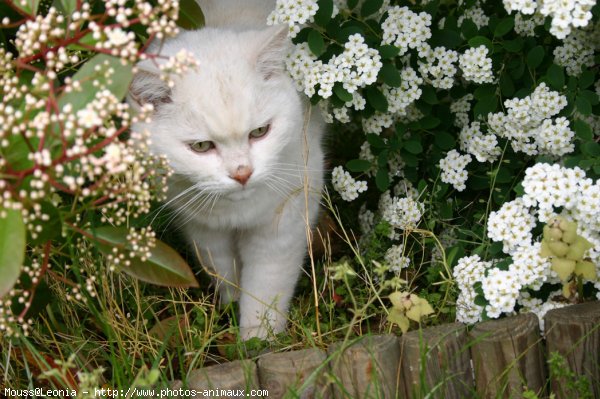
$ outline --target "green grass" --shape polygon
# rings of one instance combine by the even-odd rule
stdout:
[[[220,306],[212,290],[205,286],[210,280],[204,275],[199,279],[205,283],[202,289],[167,289],[144,284],[124,274],[109,271],[101,258],[92,258],[85,247],[75,245],[74,253],[81,283],[91,276],[96,276],[92,289],[79,291],[80,300],[68,279],[53,278],[47,294],[53,298],[37,315],[28,336],[1,337],[0,389],[29,389],[39,387],[93,392],[94,388],[107,388],[127,391],[136,388],[167,389],[176,380],[182,380],[184,388],[188,377],[193,370],[237,359],[255,359],[269,352],[282,352],[307,348],[327,349],[335,342],[337,350],[330,350],[327,361],[334,368],[341,362],[343,349],[357,340],[373,334],[400,334],[399,329],[386,321],[389,293],[394,289],[381,280],[376,281],[371,260],[381,255],[376,245],[370,244],[370,252],[359,248],[356,237],[344,224],[329,201],[329,211],[338,226],[328,234],[320,233],[325,238],[324,253],[309,257],[289,314],[288,330],[265,341],[255,339],[245,342],[238,340],[236,323],[237,305]],[[423,257],[421,264],[411,266],[403,276],[408,286],[433,303],[437,313],[423,322],[423,326],[453,321],[452,304],[453,291],[450,283],[427,287],[419,286],[432,272],[444,274],[447,266],[433,263]],[[442,380],[429,386],[423,368],[419,386],[409,387],[415,398],[437,398],[454,375],[444,371]],[[312,376],[321,373],[338,393],[351,397],[341,380],[324,365]],[[344,261],[354,268],[356,275],[344,274],[342,278],[332,279],[332,271]],[[424,230],[413,232],[412,245],[438,238]],[[373,374],[372,397],[383,397],[377,369]],[[560,378],[574,379],[564,364],[557,364],[555,374],[563,370]],[[415,366],[427,364],[428,349],[424,347],[420,359],[415,359]],[[303,387],[288,392],[288,397],[300,397]],[[569,390],[586,388],[577,379]]]

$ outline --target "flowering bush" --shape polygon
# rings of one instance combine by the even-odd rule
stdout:
[[[266,23],[287,25],[294,44],[285,63],[298,90],[309,98],[330,124],[331,209],[339,209],[339,225],[352,227],[355,234],[344,228],[340,234],[353,250],[326,264],[327,287],[332,287],[331,304],[340,318],[326,322],[315,309],[316,331],[339,331],[335,324],[352,312],[348,335],[360,318],[385,314],[405,332],[411,321],[422,322],[434,312],[440,321],[457,320],[470,323],[520,311],[543,313],[552,308],[600,296],[600,85],[598,75],[600,37],[599,8],[595,1],[502,1],[481,0],[404,2],[395,0],[278,0]],[[169,171],[165,159],[147,154],[147,133],[130,131],[131,124],[151,116],[151,106],[134,111],[124,101],[137,61],[158,56],[144,52],[148,43],[175,34],[179,27],[194,28],[202,24],[202,14],[193,0],[71,1],[10,0],[0,3],[0,193],[0,337],[20,340],[44,323],[34,323],[35,314],[45,307],[54,326],[56,308],[67,313],[64,300],[93,315],[94,323],[104,320],[102,342],[113,340],[108,326],[127,325],[128,308],[138,312],[135,336],[161,312],[174,317],[192,298],[140,309],[140,292],[112,282],[120,271],[144,281],[182,287],[198,285],[186,262],[171,248],[159,240],[146,217],[163,197]],[[192,368],[189,352],[207,347],[200,331],[213,331],[205,324],[207,304],[193,307],[199,321],[186,332],[193,343],[180,362]],[[185,51],[160,64],[164,79],[198,65]],[[312,323],[305,310],[291,309],[292,319]],[[73,358],[63,359],[62,374],[69,374]],[[138,363],[175,364],[172,357]],[[98,380],[98,370],[78,377]],[[129,335],[118,343],[137,346]],[[26,358],[11,352],[6,359]],[[312,324],[300,330],[314,331]]]
[[[166,159],[148,154],[148,133],[129,131],[131,124],[151,116],[150,106],[134,111],[123,101],[137,60],[157,56],[144,53],[139,37],[145,41],[175,34],[179,30],[175,23],[179,10],[179,2],[163,1],[159,5],[137,0],[126,7],[119,1],[95,2],[56,1],[56,7],[41,8],[38,1],[6,1],[2,6],[2,29],[13,41],[5,40],[0,50],[0,186],[1,192],[0,213],[0,336],[28,335],[35,311],[53,302],[48,288],[65,291],[67,298],[82,303],[94,297],[104,274],[114,270],[121,270],[142,280],[163,285],[180,286],[197,286],[196,280],[184,260],[172,249],[160,241],[144,219],[154,202],[163,199],[169,172]],[[88,265],[89,252],[103,254],[107,262]]]
[[[332,176],[333,189],[340,195],[340,209],[351,209],[345,222],[357,211],[361,234],[360,265],[373,261],[376,280],[395,276],[414,277],[403,283],[435,300],[441,298],[428,284],[454,281],[459,293],[454,311],[458,320],[470,323],[522,310],[542,313],[552,307],[600,296],[600,242],[599,238],[600,202],[597,179],[600,173],[600,127],[597,70],[600,27],[595,1],[556,2],[490,1],[478,0],[453,2],[425,1],[409,4],[397,1],[326,0],[294,2],[279,0],[268,23],[287,24],[295,45],[288,58],[287,67],[298,88],[320,107],[326,121],[333,124],[336,163]],[[557,224],[562,219],[576,227],[576,234],[589,244],[577,258],[564,260],[545,250],[541,227]],[[451,277],[447,266],[454,266]]]

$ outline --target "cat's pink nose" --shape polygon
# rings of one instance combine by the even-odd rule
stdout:
[[[253,172],[253,169],[249,166],[242,166],[240,165],[235,172],[230,177],[235,180],[239,182],[240,184],[245,185],[251,176]]]

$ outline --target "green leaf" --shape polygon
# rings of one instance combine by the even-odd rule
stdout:
[[[17,0],[12,2],[13,5],[24,13],[31,16],[35,16],[37,13],[40,2],[40,0]]]
[[[121,101],[127,93],[129,86],[133,76],[131,64],[122,65],[121,59],[104,54],[97,54],[85,63],[77,73],[73,77],[73,81],[79,81],[82,90],[74,90],[68,93],[64,93],[59,97],[58,102],[61,109],[67,104],[71,104],[75,112],[82,109],[95,98],[96,93],[100,91],[102,85],[107,89]],[[107,80],[106,71],[112,69],[114,72]],[[94,85],[94,81],[100,83],[100,86]]]
[[[163,242],[157,239],[156,246],[152,249],[150,258],[144,261],[137,257],[132,258],[130,266],[122,266],[120,270],[142,281],[162,286],[177,287],[198,287],[198,284],[190,267],[176,251]],[[103,226],[96,229],[89,233],[95,236],[99,250],[105,254],[111,254],[113,247],[117,247],[127,251],[131,250],[131,245],[127,239],[128,231],[126,227]]]
[[[413,154],[419,154],[423,152],[423,148],[421,143],[417,140],[412,140],[405,142],[403,146],[407,151]]]
[[[315,56],[320,56],[323,52],[325,48],[325,43],[322,36],[320,32],[314,29],[309,32],[307,41],[310,49]]]
[[[388,102],[384,94],[380,90],[373,86],[369,86],[366,90],[366,97],[370,105],[376,110],[384,113],[387,112],[388,106]]]
[[[314,17],[314,20],[317,25],[324,27],[329,23],[332,17],[334,6],[333,0],[318,0],[317,4],[319,8],[318,9]]]
[[[514,17],[513,19],[512,15],[501,20],[496,26],[494,30],[494,36],[497,37],[501,37],[505,35],[511,31],[513,29],[514,25]]]
[[[399,87],[401,83],[401,77],[399,72],[395,66],[391,63],[383,63],[382,67],[380,70],[379,76],[382,78],[383,82],[389,86],[394,87]]]
[[[510,40],[506,40],[502,42],[502,45],[505,50],[509,52],[514,53],[520,52],[523,47],[523,39],[521,38],[516,38],[518,39]]]
[[[583,144],[582,147],[582,152],[587,155],[594,157],[599,157],[600,155],[600,143],[597,143],[593,141],[589,141],[589,142]]]
[[[595,92],[588,90],[581,90],[578,95],[581,97],[583,97],[588,100],[589,103],[593,106],[598,105],[600,100],[598,96]]]
[[[475,104],[473,112],[475,117],[481,115],[485,117],[490,113],[495,112],[497,105],[497,96],[493,95],[493,96],[484,97]]]
[[[376,179],[376,185],[378,189],[382,192],[386,191],[389,187],[390,183],[389,174],[387,168],[381,168],[377,170]]]
[[[0,298],[6,295],[13,287],[20,275],[25,255],[26,245],[26,231],[24,222],[20,211],[11,209],[7,209],[0,207],[0,214],[5,214],[5,217],[0,217]]]
[[[333,88],[333,91],[336,96],[345,103],[348,102],[352,101],[353,97],[353,95],[346,90],[341,83],[336,83]]]
[[[383,0],[369,0],[364,2],[361,8],[360,12],[362,17],[367,17],[376,12],[380,9],[383,4]]]
[[[422,88],[422,90],[421,99],[426,103],[432,105],[438,104],[439,102],[438,98],[437,97],[436,90],[431,86],[427,85]]]
[[[515,87],[513,82],[509,74],[504,72],[501,76],[500,83],[501,94],[506,97],[512,97],[515,91]]]
[[[399,53],[400,49],[398,47],[391,45],[383,45],[379,47],[378,51],[382,59],[390,59],[396,57]]]
[[[494,49],[493,42],[492,44],[491,40],[486,37],[482,36],[476,36],[467,41],[468,42],[469,46],[475,48],[482,46],[480,45],[485,45],[488,49],[489,51],[488,55],[489,54],[493,53]]]
[[[545,52],[544,48],[540,45],[538,45],[530,50],[527,55],[527,64],[531,69],[535,69],[536,68],[542,63],[545,53]]]
[[[595,72],[591,70],[585,70],[587,71],[583,71],[579,77],[579,86],[581,89],[585,89],[594,84],[595,80]]]
[[[446,47],[450,49],[455,49],[459,47],[463,41],[459,33],[453,30],[449,29],[444,29],[435,33],[432,39],[431,47],[442,46]]]
[[[453,266],[457,263],[460,258],[464,255],[464,249],[460,246],[457,245],[450,248],[449,251],[446,251],[446,260],[448,265]]]
[[[464,19],[461,28],[461,32],[466,39],[469,39],[477,35],[478,31],[477,25],[470,19]]]
[[[366,138],[372,148],[381,150],[387,147],[386,143],[379,135],[373,134],[368,134],[367,133]]]
[[[564,68],[553,63],[548,69],[546,75],[546,80],[550,85],[553,88],[557,90],[561,90],[565,84]]]
[[[476,295],[474,299],[474,302],[476,305],[484,307],[488,305],[489,303],[485,298],[485,296],[481,295]]]
[[[359,0],[349,0],[347,1],[348,9],[353,10],[358,4]]]
[[[58,10],[64,15],[71,15],[76,9],[77,4],[77,0],[54,0],[52,4]]]
[[[346,169],[347,169],[352,172],[364,172],[368,171],[371,167],[372,166],[371,162],[365,160],[359,159],[353,159],[355,160],[351,160],[346,163]]]
[[[579,119],[577,119],[574,123],[574,128],[576,135],[580,138],[584,140],[592,140],[594,136],[593,132],[590,126],[585,122]]]
[[[441,121],[440,119],[433,116],[426,116],[419,121],[422,129],[427,130],[433,129],[438,126],[440,125]]]
[[[496,86],[494,85],[488,84],[485,84],[481,85],[475,90],[473,94],[475,98],[479,100],[487,98],[491,96],[496,96]]]
[[[177,25],[183,28],[188,30],[199,29],[205,25],[204,15],[201,8],[195,0],[179,0],[179,12],[177,21]]]
[[[435,135],[434,139],[435,145],[439,148],[443,150],[449,150],[455,147],[456,143],[454,136],[446,132],[437,132]]]
[[[586,116],[591,114],[592,112],[592,106],[588,99],[583,96],[578,96],[576,99],[576,105],[577,109],[582,115]]]
[[[34,239],[28,235],[28,240],[31,245],[40,245],[59,236],[62,231],[62,222],[60,214],[57,208],[51,203],[47,201],[42,201],[40,204],[42,214],[47,215],[48,219],[42,222],[34,223],[34,226],[38,226],[42,229],[37,233],[37,237]]]
[[[8,135],[8,146],[4,148],[0,147],[0,154],[13,170],[18,171],[26,170],[34,166],[34,161],[28,158],[31,151],[29,145],[26,143],[29,141],[33,148],[37,148],[35,143],[40,141],[33,138],[28,140],[22,135]]]
[[[403,312],[396,308],[392,308],[387,316],[387,320],[391,323],[397,324],[403,333],[405,333],[409,330],[410,323],[409,319],[405,316]]]

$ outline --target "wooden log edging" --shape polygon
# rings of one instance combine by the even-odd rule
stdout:
[[[542,393],[546,380],[545,363],[538,318],[535,314],[528,313],[518,315],[508,319],[492,320],[480,323],[474,327],[470,334],[473,342],[471,348],[471,357],[473,361],[476,390],[484,398],[511,397],[520,397],[525,386],[537,393]]]
[[[331,345],[327,352],[315,348],[292,352],[272,353],[262,356],[255,362],[250,360],[236,361],[192,371],[186,380],[189,388],[254,389],[267,389],[271,398],[295,397],[308,398],[419,398],[427,394],[432,398],[501,397],[521,397],[525,386],[543,397],[551,394],[545,391],[547,380],[546,353],[557,352],[566,358],[569,368],[578,376],[584,376],[590,381],[594,397],[600,397],[600,301],[551,310],[545,317],[546,335],[545,343],[539,332],[538,318],[533,314],[521,314],[513,317],[479,323],[468,333],[466,326],[456,323],[409,332],[401,337],[392,335],[364,336],[352,343],[339,343]],[[552,390],[559,398],[574,397],[570,392],[562,393],[563,381],[552,381]]]
[[[590,383],[594,398],[600,398],[600,307],[596,301],[552,310],[545,315],[545,327],[548,357],[552,352],[557,352],[564,357],[570,370],[578,376],[584,376]],[[564,381],[552,379],[551,384],[554,392],[558,398],[573,398],[574,393],[569,391]]]
[[[401,338],[402,346],[401,369],[407,391],[406,398],[422,398],[428,393],[435,398],[460,398],[469,397],[472,392],[473,381],[468,343],[468,336],[466,326],[459,323],[454,323],[408,332]]]

